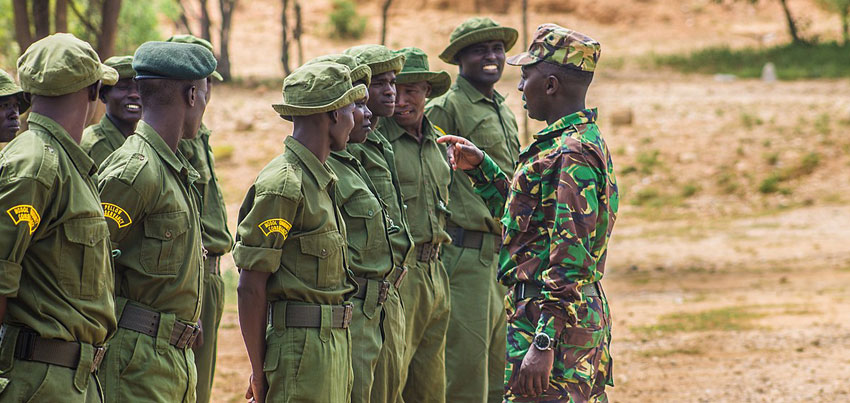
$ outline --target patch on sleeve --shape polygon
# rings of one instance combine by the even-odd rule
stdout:
[[[436,125],[431,125],[440,133],[440,137],[444,136],[448,135],[447,134],[443,129]]]
[[[15,225],[25,222],[28,224],[30,234],[32,234],[37,228],[40,222],[40,216],[34,207],[30,205],[19,205],[6,210]]]
[[[104,216],[111,219],[117,223],[118,228],[123,228],[131,224],[132,220],[127,212],[119,206],[111,203],[102,203],[102,207],[104,212]]]
[[[269,235],[276,232],[283,235],[283,239],[285,240],[292,225],[287,221],[281,218],[274,218],[262,222],[258,226],[263,232],[266,237],[271,236]]]

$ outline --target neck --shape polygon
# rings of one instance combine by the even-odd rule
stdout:
[[[135,130],[138,121],[131,121],[121,120],[113,116],[107,112],[106,115],[107,117],[120,132],[126,138],[133,134]]]
[[[298,119],[294,124],[294,128],[292,137],[315,155],[320,162],[325,163],[331,151],[330,146],[330,132],[327,124],[323,124],[312,119]]]
[[[414,137],[421,142],[422,136],[422,124],[424,117],[424,113],[417,121],[414,125],[408,126],[400,125],[406,132]]]
[[[384,117],[374,116],[372,120],[370,125],[371,131],[374,131],[377,127],[381,118],[386,118]]]
[[[553,110],[546,119],[547,124],[550,125],[562,118],[582,110],[586,109],[585,102],[583,98],[582,99],[570,100],[565,100],[555,104],[560,106]]]
[[[32,102],[31,111],[45,116],[53,120],[61,126],[71,137],[79,145],[88,117],[88,102],[81,102],[79,98],[74,96],[76,93],[63,96],[55,97],[48,97],[34,96]]]
[[[461,73],[460,75],[465,78],[467,82],[471,85],[479,92],[487,98],[490,99],[494,98],[495,88],[494,90],[495,83],[485,83],[478,81],[473,80],[466,76]]]
[[[173,152],[176,152],[179,141],[183,138],[184,132],[183,126],[184,124],[183,112],[167,105],[163,106],[158,106],[153,107],[146,107],[143,111],[143,115],[142,119],[155,130],[166,143]]]

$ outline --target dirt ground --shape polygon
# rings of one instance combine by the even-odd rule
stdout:
[[[614,1],[584,2],[597,11],[592,19],[581,9],[562,14],[532,13],[529,26],[549,20],[576,27],[600,39],[605,50],[587,103],[600,108],[601,128],[614,155],[623,201],[611,243],[604,285],[612,307],[614,330],[615,385],[609,393],[612,402],[744,402],[849,401],[850,391],[850,310],[841,308],[850,300],[850,206],[847,202],[850,179],[850,79],[767,83],[756,80],[719,81],[710,76],[686,76],[653,68],[645,62],[648,54],[687,50],[722,43],[740,46],[784,40],[782,20],[775,18],[778,8],[770,3],[756,8],[743,5],[714,6],[711,1],[643,1],[616,8]],[[233,230],[240,201],[258,170],[279,152],[291,126],[276,116],[269,105],[281,99],[278,56],[279,2],[260,0],[241,4],[234,27],[234,70],[244,84],[217,86],[205,119],[214,132],[212,140]],[[232,259],[227,255],[224,266],[230,287],[221,331],[214,402],[241,402],[250,372],[237,321]],[[390,46],[419,46],[430,52],[434,66],[457,72],[436,60],[453,26],[471,14],[429,9],[393,10]],[[305,2],[309,37],[304,41],[307,58],[364,42],[329,41],[320,35],[330,1]],[[498,87],[522,123],[521,95],[515,90],[519,72],[509,67]],[[811,1],[789,1],[808,20],[811,31],[826,32],[837,22],[807,7]],[[518,27],[519,12],[494,17]],[[631,124],[615,124],[611,116],[632,113]],[[376,37],[377,20],[371,19],[368,38]],[[539,122],[529,122],[529,132],[543,127]],[[363,5],[365,11],[378,9],[374,1]],[[430,4],[435,2],[400,1],[404,5]],[[774,189],[767,186],[774,176],[779,178]]]

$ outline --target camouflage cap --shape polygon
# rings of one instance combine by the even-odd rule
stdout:
[[[601,53],[601,45],[595,40],[581,33],[553,24],[542,24],[537,30],[528,51],[507,59],[508,64],[519,66],[532,64],[542,61],[583,71],[594,72]]]
[[[303,65],[294,71],[284,79],[282,91],[284,101],[280,104],[271,105],[282,117],[301,116],[311,115],[335,110],[345,106],[365,97],[367,93],[366,86],[361,84],[353,87],[350,75],[350,70],[344,65],[333,62],[326,61]]]
[[[143,44],[136,50],[132,65],[137,74],[135,79],[159,79],[198,80],[203,79],[211,75],[215,70],[217,63],[213,55],[209,50],[202,46],[194,44],[152,41]]]
[[[370,67],[372,76],[382,74],[389,71],[393,71],[397,74],[401,71],[404,65],[405,60],[405,56],[394,52],[390,49],[382,45],[360,45],[345,50],[344,54],[356,57],[362,62],[366,64]]]
[[[317,57],[305,63],[305,65],[318,63],[321,62],[333,62],[342,64],[349,68],[352,83],[355,83],[359,81],[364,81],[367,88],[370,84],[371,80],[371,70],[368,65],[363,63],[355,57],[343,54],[331,54]]]
[[[117,71],[120,79],[134,78],[136,74],[132,67],[133,56],[114,56],[105,60],[104,64],[111,67]]]
[[[118,73],[112,68],[101,63],[99,57],[90,44],[77,38],[71,34],[63,33],[57,33],[44,38],[32,44],[17,61],[17,67],[20,84],[24,92],[42,96],[59,96],[76,92],[93,84],[100,80],[105,85],[114,85],[118,79]]]
[[[440,59],[449,64],[458,64],[455,58],[458,52],[467,47],[474,44],[494,40],[499,40],[503,42],[505,47],[505,51],[509,51],[517,41],[518,33],[515,29],[502,26],[490,18],[484,17],[473,17],[466,20],[453,30],[450,36],[450,43],[446,49],[439,55]]]
[[[451,87],[451,76],[445,71],[433,72],[429,70],[429,65],[427,56],[421,49],[413,47],[406,47],[395,52],[405,56],[405,62],[402,71],[397,75],[396,84],[407,84],[425,81],[431,84],[431,93],[428,98],[433,98],[443,94]]]
[[[0,97],[13,96],[17,96],[19,104],[19,112],[28,109],[29,105],[28,98],[23,91],[15,82],[12,76],[0,68]]]
[[[177,34],[179,35],[174,35],[167,39],[166,42],[170,42],[185,43],[195,44],[203,46],[208,49],[211,53],[215,53],[212,44],[208,41],[202,38],[199,38],[193,35],[187,34]],[[219,81],[223,81],[223,77],[216,71],[209,75],[211,76]]]

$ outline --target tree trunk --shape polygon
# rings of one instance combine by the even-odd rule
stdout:
[[[528,0],[522,0],[522,41],[521,45],[524,50],[529,44],[528,35],[528,17],[527,13],[528,5]],[[528,131],[528,114],[524,112],[523,117],[523,138],[526,144],[530,143],[531,137],[530,133]]]
[[[220,0],[221,21],[220,34],[220,53],[219,57],[218,70],[225,81],[230,81],[232,77],[230,69],[229,50],[229,39],[231,31],[232,19],[237,0]]]
[[[201,27],[201,37],[206,40],[211,42],[211,24],[210,17],[207,5],[207,0],[199,0],[201,12],[201,17],[200,21]]]
[[[789,31],[792,38],[792,42],[796,44],[801,43],[798,33],[796,23],[792,16],[789,8],[787,4],[787,0],[779,0],[782,6],[786,19]]]
[[[291,72],[289,65],[289,48],[288,27],[287,18],[288,0],[282,0],[281,22],[282,26],[282,37],[281,60],[283,67],[285,75],[289,75]]]
[[[298,64],[301,65],[304,63],[304,59],[302,43],[301,39],[303,31],[301,8],[300,2],[297,0],[295,0],[294,4],[295,20],[295,26],[293,34],[293,38],[295,42],[297,47],[298,57]]]
[[[392,2],[392,0],[385,0],[382,9],[382,21],[381,32],[380,45],[386,45],[386,35],[388,19],[388,12]]]
[[[842,32],[843,41],[844,45],[850,44],[850,14],[850,6],[846,6],[841,12]]]
[[[35,25],[35,40],[38,40],[47,36],[50,34],[50,0],[33,0],[33,21]]]
[[[30,27],[29,13],[27,5],[27,0],[13,0],[13,7],[15,31],[15,37],[20,49],[22,54],[32,43],[33,39]]]
[[[179,23],[176,24],[178,29],[183,28],[187,34],[194,35],[190,25],[185,7],[181,0],[176,0],[176,4],[177,3],[180,9],[180,14],[178,20]]]
[[[98,36],[98,45],[97,52],[101,59],[104,60],[110,57],[114,54],[114,50],[118,25],[118,19],[121,7],[121,0],[104,0],[101,16],[101,27]]]
[[[55,26],[55,32],[68,32],[67,16],[68,8],[67,0],[56,0],[55,5],[55,18],[54,22]]]

